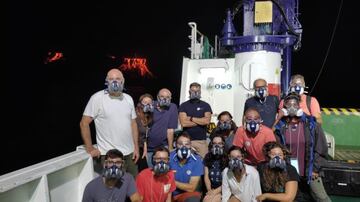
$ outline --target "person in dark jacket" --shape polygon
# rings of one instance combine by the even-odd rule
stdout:
[[[327,144],[325,135],[320,125],[316,122],[314,117],[306,115],[300,108],[300,96],[296,94],[292,93],[284,97],[284,107],[282,110],[284,114],[283,118],[275,125],[275,134],[277,141],[286,146],[290,150],[291,156],[290,162],[297,170],[300,176],[299,190],[303,193],[308,193],[309,191],[315,201],[331,201],[324,188],[319,171],[326,161],[327,149]],[[310,191],[305,190],[310,188]],[[306,201],[310,199],[303,199]]]

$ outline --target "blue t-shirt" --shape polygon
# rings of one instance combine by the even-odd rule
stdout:
[[[112,188],[109,188],[104,184],[102,175],[94,179],[87,184],[84,191],[82,202],[96,202],[121,201],[125,201],[126,197],[130,197],[132,195],[136,192],[136,187],[135,182],[133,176],[128,173],[125,173],[121,180],[117,185]]]
[[[184,183],[189,183],[192,176],[200,176],[204,174],[204,167],[203,165],[201,156],[197,155],[198,154],[193,154],[189,157],[184,165],[180,165],[179,160],[177,156],[177,152],[178,151],[174,150],[170,153],[170,169],[172,170],[176,170],[175,175],[175,180]],[[184,191],[177,188],[173,193],[173,196],[177,195],[186,191]]]
[[[209,104],[201,100],[198,101],[200,102],[193,102],[189,100],[180,105],[179,110],[179,112],[185,112],[188,116],[197,118],[201,118],[204,117],[206,112],[208,112],[212,113],[212,110]],[[197,125],[193,127],[184,127],[183,130],[185,131],[191,136],[192,140],[206,140],[206,134],[207,128],[206,130],[206,125]]]
[[[278,97],[273,95],[268,95],[270,96],[267,96],[264,102],[260,102],[260,100],[256,97],[255,96],[247,99],[245,103],[244,112],[249,108],[251,107],[256,108],[259,112],[263,122],[262,124],[270,128],[272,128],[275,121],[276,115],[278,111],[279,105],[279,101]]]
[[[171,103],[168,109],[164,109],[160,111],[156,108],[154,109],[153,116],[153,122],[150,127],[150,129],[148,135],[148,151],[153,151],[156,147],[161,146],[166,146],[168,145],[167,138],[167,129],[176,129],[178,125],[178,110],[177,106],[173,103]],[[155,101],[155,105],[157,104]]]

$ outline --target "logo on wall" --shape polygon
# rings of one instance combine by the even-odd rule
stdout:
[[[224,84],[215,84],[214,88],[215,86],[215,89],[221,89],[219,88],[224,89],[232,89],[232,85],[230,84],[226,84],[222,83]]]

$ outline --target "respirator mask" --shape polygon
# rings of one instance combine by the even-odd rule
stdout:
[[[229,162],[229,166],[228,164],[230,170],[237,171],[235,170],[240,171],[244,169],[244,164],[242,159],[236,158],[230,158]]]
[[[146,105],[142,104],[144,114],[145,113],[152,113],[154,110],[154,106],[151,104],[144,104]]]
[[[280,158],[279,156],[276,156],[269,161],[269,166],[271,169],[280,170],[285,170],[286,168],[286,161]]]
[[[199,91],[190,91],[190,100],[199,100],[201,97],[201,92]]]
[[[167,108],[165,107],[170,107],[171,101],[171,99],[167,98],[159,98],[158,96],[157,100],[159,104],[160,107],[165,108],[163,107]]]
[[[251,133],[255,133],[259,131],[260,130],[260,126],[261,120],[246,120],[245,122],[246,130],[250,132]]]
[[[170,170],[170,168],[169,164],[164,162],[165,161],[161,161],[157,163],[155,162],[153,162],[153,171],[155,174],[157,176],[165,174]]]
[[[227,122],[220,123],[222,122],[219,122],[219,126],[218,126],[220,130],[224,131],[225,130],[230,130],[231,128],[231,123],[226,121]]]
[[[114,179],[118,180],[121,179],[124,174],[124,172],[121,165],[120,167],[119,167],[115,165],[111,165],[113,166],[105,166],[103,170],[103,175],[101,175],[107,179]]]
[[[108,92],[113,94],[114,93],[121,93],[123,90],[124,86],[123,82],[119,82],[116,80],[108,80],[110,81],[106,81],[107,89]]]
[[[290,86],[290,88],[289,92],[291,93],[295,93],[299,95],[303,94],[304,92],[304,87],[302,85],[298,84],[294,86]]]
[[[261,87],[255,90],[255,96],[260,99],[262,100],[263,99],[267,96],[267,88],[265,87]]]
[[[213,144],[211,148],[211,152],[214,156],[218,156],[223,155],[224,151],[223,146],[221,146],[217,144]]]
[[[190,157],[191,153],[191,149],[185,146],[181,146],[183,147],[177,149],[177,155],[179,159],[186,159]]]

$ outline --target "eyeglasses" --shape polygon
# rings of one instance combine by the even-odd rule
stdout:
[[[262,122],[260,118],[256,118],[254,119],[250,118],[246,118],[245,121],[247,123],[252,122],[250,121],[255,121],[257,123],[261,123]]]
[[[215,145],[216,147],[216,145],[220,147],[223,147],[224,145],[224,143],[220,142],[222,143],[212,143],[214,147]]]
[[[183,146],[190,148],[191,147],[191,143],[189,142],[178,142],[177,145],[178,149],[179,148]]]
[[[161,162],[162,161],[167,163],[169,160],[169,158],[167,157],[155,157],[152,159],[156,162]]]
[[[124,161],[122,160],[115,161],[109,160],[105,160],[105,165],[109,167],[110,167],[114,165],[118,166],[116,167],[121,167],[122,166]]]

